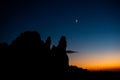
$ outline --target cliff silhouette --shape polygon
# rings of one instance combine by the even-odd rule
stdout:
[[[28,31],[21,33],[16,39],[12,41],[10,45],[9,45],[6,43],[1,43],[0,46],[0,51],[2,59],[2,67],[3,71],[2,71],[5,76],[8,76],[12,78],[16,77],[23,78],[23,77],[27,79],[27,78],[32,79],[33,77],[33,79],[37,78],[42,79],[51,79],[55,80],[59,78],[61,80],[65,77],[68,70],[67,70],[69,66],[69,62],[68,57],[66,53],[66,50],[67,44],[65,36],[62,36],[57,46],[52,45],[54,46],[51,48],[50,49],[51,43],[51,39],[49,36],[44,42],[41,38],[39,33],[35,31]]]
[[[61,36],[57,46],[54,45],[53,44],[51,49],[51,39],[50,35],[45,41],[42,40],[39,33],[35,31],[26,31],[22,33],[16,38],[16,39],[11,42],[11,44],[3,43],[0,44],[0,48],[1,66],[1,76],[5,79],[33,79],[48,80],[46,79],[55,80],[104,80],[102,79],[111,80],[120,80],[120,78],[118,75],[119,73],[100,72],[91,72],[86,69],[80,68],[79,68],[76,66],[70,66],[69,64],[69,60],[66,49],[67,47],[67,41],[65,36]]]

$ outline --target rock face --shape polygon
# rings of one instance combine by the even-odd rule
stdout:
[[[25,77],[26,79],[29,78],[29,79],[33,78],[33,79],[37,78],[41,79],[43,78],[44,80],[48,78],[50,79],[57,80],[63,80],[66,74],[67,70],[69,66],[69,62],[68,57],[66,53],[66,50],[67,44],[65,36],[62,36],[60,40],[58,45],[57,46],[53,46],[52,49],[50,48],[51,44],[51,39],[49,36],[45,42],[42,40],[41,39],[39,33],[34,31],[27,31],[22,33],[9,45],[5,44],[1,44],[0,47],[0,51],[4,50],[2,49],[9,51],[6,53],[0,53],[3,54],[7,54],[3,56],[5,57],[4,58],[3,63],[7,63],[4,65],[6,69],[4,69],[6,73],[4,74],[8,75],[12,75],[9,77],[14,78],[14,76],[21,78]],[[47,77],[44,77],[45,76]],[[56,77],[58,78],[55,78]]]
[[[54,69],[53,74],[58,77],[59,77],[60,80],[64,80],[63,79],[63,76],[65,79],[66,74],[69,64],[67,63],[69,63],[67,54],[66,53],[66,47],[67,45],[65,36],[62,36],[57,47],[53,46],[52,50],[51,54],[52,52],[53,58],[52,56],[53,60],[52,63],[53,61],[53,71]],[[62,74],[62,78],[61,76]],[[61,78],[62,79],[60,79],[60,78]]]

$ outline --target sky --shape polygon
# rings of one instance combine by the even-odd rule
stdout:
[[[52,45],[53,44],[57,45],[59,40],[62,35],[66,36],[67,42],[67,50],[71,50],[76,51],[78,53],[68,54],[69,60],[69,64],[71,65],[75,65],[79,67],[86,68],[90,70],[106,69],[111,68],[120,68],[120,1],[118,0],[16,0],[4,0],[0,2],[0,42],[7,42],[9,45],[21,32],[28,31],[35,31],[39,32],[42,39],[46,40],[48,36],[51,36],[52,41]]]

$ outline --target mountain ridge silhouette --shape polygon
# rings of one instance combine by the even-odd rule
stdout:
[[[76,66],[69,65],[69,59],[67,53],[76,53],[76,51],[71,51],[73,50],[68,51],[66,50],[67,46],[67,41],[65,36],[61,36],[57,46],[53,45],[51,49],[50,45],[51,47],[51,38],[49,35],[45,42],[42,40],[39,33],[35,31],[26,31],[22,33],[12,41],[10,45],[9,45],[6,43],[1,43],[0,46],[0,56],[2,61],[1,62],[1,71],[2,75],[1,76],[5,79],[45,79],[45,80],[49,78],[49,79],[56,80],[95,80],[101,80],[105,79],[110,80],[119,80],[120,78],[118,75],[120,73],[108,72],[92,72],[86,69],[80,68]]]

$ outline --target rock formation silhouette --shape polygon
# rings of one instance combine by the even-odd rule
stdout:
[[[53,62],[52,60],[54,67],[53,65],[53,70],[54,70],[53,74],[56,74],[54,75],[62,79],[63,80],[63,76],[65,78],[67,71],[68,71],[69,63],[68,57],[66,51],[67,44],[65,36],[62,36],[60,40],[58,45],[56,46],[58,47],[53,46],[52,48]],[[59,76],[62,75],[62,77]],[[54,66],[54,64],[55,64],[55,65]],[[61,74],[60,75],[60,73],[61,73]]]
[[[61,37],[59,41],[57,46],[53,45],[52,49],[51,46],[51,39],[49,36],[44,42],[41,38],[39,33],[35,31],[26,31],[22,33],[16,38],[16,39],[12,41],[10,45],[9,45],[6,43],[1,43],[0,46],[1,70],[1,78],[8,79],[31,79],[35,80],[39,79],[48,80],[46,79],[55,80],[99,80],[120,80],[119,73],[120,75],[120,72],[116,73],[104,72],[91,72],[85,69],[79,68],[76,66],[70,66],[69,63],[69,59],[67,55],[67,50],[66,52],[67,44],[66,37],[64,36]]]
[[[60,80],[63,79],[65,74],[64,73],[66,72],[69,65],[68,62],[68,57],[66,53],[66,50],[67,44],[65,36],[62,36],[57,47],[54,46],[52,49],[50,48],[51,44],[51,39],[49,36],[44,43],[43,39],[42,41],[39,33],[35,31],[28,31],[21,33],[16,39],[12,41],[13,42],[9,45],[5,44],[0,44],[0,51],[2,51],[4,49],[9,51],[6,55],[10,57],[4,58],[7,60],[2,63],[7,63],[6,66],[6,71],[10,72],[7,74],[11,74],[10,78],[14,78],[14,76],[22,78],[25,77],[27,80],[27,78],[32,79],[38,78],[41,79],[47,79],[48,77],[53,80],[60,79]],[[47,77],[44,77],[45,76]]]

